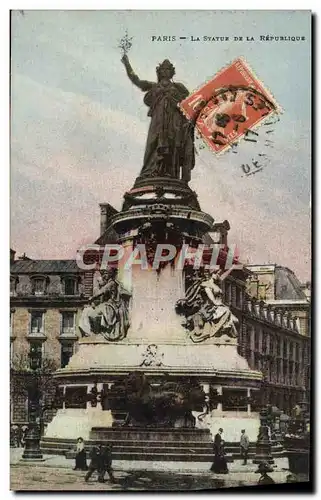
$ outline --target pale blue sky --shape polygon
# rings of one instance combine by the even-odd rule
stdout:
[[[306,11],[287,12],[263,11],[155,11],[25,11],[25,15],[14,12],[12,24],[11,221],[11,245],[20,253],[24,251],[33,258],[73,258],[79,245],[94,241],[99,235],[99,202],[108,202],[120,209],[123,192],[131,187],[141,168],[149,120],[142,92],[133,86],[126,77],[117,46],[126,29],[133,38],[133,46],[129,54],[134,70],[144,79],[155,80],[155,66],[168,57],[176,67],[175,80],[184,83],[191,92],[210,78],[219,70],[238,56],[244,57],[284,110],[281,120],[274,128],[274,149],[268,151],[272,159],[263,171],[249,178],[242,177],[240,165],[264,149],[263,128],[260,145],[240,144],[239,154],[227,154],[218,159],[209,151],[200,149],[190,186],[197,191],[202,208],[218,220],[228,219],[231,225],[230,242],[239,244],[242,260],[254,263],[277,263],[292,268],[301,279],[310,279],[310,104],[311,90],[310,67],[310,13]],[[231,37],[229,42],[193,42],[189,40],[172,42],[151,42],[152,35],[199,37],[206,35]],[[305,36],[306,41],[258,42],[260,35],[289,36]],[[255,41],[233,42],[233,36],[254,37]]]

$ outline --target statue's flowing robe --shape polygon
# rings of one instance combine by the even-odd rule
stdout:
[[[121,340],[126,337],[130,325],[129,320],[129,305],[130,293],[125,289],[121,283],[116,280],[110,280],[107,284],[102,287],[97,295],[100,299],[100,303],[97,305],[86,306],[80,318],[79,327],[83,335],[88,336],[94,334],[102,334],[107,340],[112,341]],[[94,295],[93,300],[96,300]]]
[[[178,103],[190,94],[183,84],[171,82],[167,87],[163,86],[159,83],[153,84],[150,90],[145,94],[144,101],[146,105],[150,108],[148,114],[151,118],[144,158],[144,163],[140,175],[143,177],[168,176],[176,178],[180,178],[180,167],[182,167],[182,179],[188,182],[190,179],[190,173],[193,168],[195,163],[194,142],[194,127],[184,116],[178,108]],[[159,163],[160,154],[166,155],[166,160],[165,165]]]
[[[211,327],[211,333],[206,335],[206,338],[216,335],[220,331],[223,333],[227,333],[232,336],[236,336],[236,330],[234,325],[238,322],[237,318],[232,314],[228,306],[224,305],[222,299],[222,290],[212,277],[207,280],[200,278],[195,280],[186,291],[184,306],[187,311],[190,311],[190,316],[196,329],[192,337],[195,342],[199,342],[205,340],[205,338],[199,329],[202,329],[206,323],[210,323]],[[211,299],[206,292],[206,288],[213,293],[213,299]]]

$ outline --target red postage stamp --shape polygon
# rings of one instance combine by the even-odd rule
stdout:
[[[271,94],[258,79],[243,58],[239,57],[228,66],[223,69],[210,81],[194,92],[179,104],[180,109],[188,119],[194,121],[198,130],[209,147],[217,154],[224,152],[234,143],[246,135],[248,131],[257,127],[265,118],[273,113],[281,113],[281,109]]]

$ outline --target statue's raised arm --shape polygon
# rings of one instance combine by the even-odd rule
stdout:
[[[133,70],[125,53],[121,60],[125,67],[129,80],[145,92],[144,101],[145,105],[149,108],[148,115],[151,119],[147,139],[143,164],[140,174],[140,178],[173,178],[181,180],[185,183],[189,182],[195,162],[194,139],[194,125],[188,121],[180,110],[178,104],[188,96],[189,92],[183,84],[173,81],[175,73],[175,67],[167,58],[156,67],[157,80],[153,82],[139,79]]]
[[[125,54],[124,54],[121,60],[125,67],[127,75],[132,82],[134,84],[143,91],[145,92],[151,89],[154,84],[155,83],[144,80],[140,80],[133,70],[128,58],[129,57]]]

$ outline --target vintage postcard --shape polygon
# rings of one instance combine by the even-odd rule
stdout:
[[[11,489],[17,491],[179,491],[251,488],[310,488],[310,462],[311,130],[311,11],[263,11],[15,10],[11,12],[10,126],[11,138],[10,345],[10,451]]]

